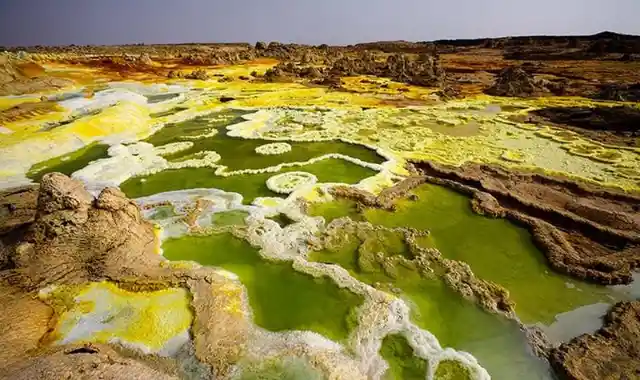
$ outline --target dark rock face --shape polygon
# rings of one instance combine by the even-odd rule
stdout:
[[[0,236],[26,225],[32,222],[36,213],[35,202],[38,196],[38,186],[26,186],[18,188],[4,191],[0,191]]]
[[[640,102],[640,83],[633,84],[619,84],[607,85],[602,88],[595,96],[595,98],[599,99],[617,101]]]
[[[553,107],[532,111],[533,114],[544,117],[555,123],[563,123],[587,129],[598,130],[612,130],[622,132],[640,132],[640,110],[634,107],[622,106],[617,107],[598,107],[594,108],[576,107]]]
[[[590,44],[590,46],[585,50],[589,53],[592,53],[599,56],[610,54],[627,54],[640,53],[640,41],[629,40],[613,39],[599,39]]]
[[[605,319],[603,328],[591,335],[586,334],[576,338],[552,351],[549,358],[552,366],[563,379],[578,380],[609,379],[640,379],[640,301],[618,303],[609,312]]]

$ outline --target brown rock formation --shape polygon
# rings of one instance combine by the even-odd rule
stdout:
[[[265,81],[289,81],[295,78],[305,78],[312,79],[315,83],[324,85],[338,83],[340,78],[346,76],[367,75],[390,78],[399,82],[421,86],[432,87],[440,87],[444,85],[445,79],[445,73],[439,63],[438,57],[434,55],[424,54],[415,57],[408,54],[397,54],[389,56],[386,60],[380,61],[374,53],[367,51],[360,51],[354,54],[347,56],[327,50],[287,50],[288,54],[286,60],[265,73]],[[333,62],[325,69],[306,65],[324,62]],[[301,65],[293,63],[300,61]]]
[[[0,96],[13,95],[20,95],[30,93],[34,93],[49,89],[56,89],[65,87],[74,83],[67,79],[43,76],[41,74],[42,68],[34,64],[30,64],[38,67],[36,70],[28,70],[29,62],[15,59],[5,54],[0,54]]]
[[[46,101],[49,99],[44,99],[40,102],[31,102],[19,104],[7,109],[0,110],[0,125],[7,123],[28,120],[28,119],[53,112],[59,109],[53,101]]]
[[[591,335],[585,334],[570,341],[553,350],[550,356],[551,365],[562,378],[571,380],[614,379],[640,379],[640,301],[618,303],[613,307],[605,318],[603,328]]]
[[[36,214],[36,202],[38,195],[38,186],[23,186],[25,187],[16,188],[4,191],[0,191],[0,235],[6,234],[10,231],[31,223],[34,219]]]
[[[0,300],[2,304],[3,311],[0,315],[0,378],[2,378],[2,368],[25,359],[29,352],[33,352],[39,348],[41,338],[47,333],[50,320],[53,316],[53,309],[41,302],[32,294],[25,293],[19,288],[0,283]]]
[[[24,236],[24,240],[12,247],[13,271],[14,280],[27,289],[38,289],[53,283],[78,283],[101,280],[127,273],[144,272],[145,266],[159,260],[152,260],[155,244],[152,226],[142,220],[136,205],[125,197],[119,190],[110,188],[103,191],[95,201],[80,182],[57,173],[53,173],[42,177],[35,220]]]
[[[424,54],[419,55],[415,59],[406,54],[397,54],[389,56],[384,62],[377,61],[376,56],[370,52],[366,51],[353,58],[342,58],[335,62],[329,71],[330,75],[348,76],[351,75],[370,75],[390,78],[396,81],[415,85],[431,87],[438,87],[443,85],[445,78],[445,72],[439,64],[438,57],[434,55]]]
[[[206,80],[209,79],[209,76],[205,70],[201,69],[197,69],[189,73],[184,76],[185,79]]]

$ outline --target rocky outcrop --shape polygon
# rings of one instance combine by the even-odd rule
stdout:
[[[329,75],[338,76],[363,75],[369,75],[381,77],[387,77],[399,82],[422,86],[433,87],[441,87],[444,83],[445,77],[445,73],[440,64],[437,56],[428,54],[422,54],[414,58],[406,54],[397,54],[389,56],[385,61],[379,62],[371,52],[364,51],[354,58],[342,58],[335,62],[329,71]]]
[[[640,83],[635,83],[631,84],[612,84],[603,86],[600,90],[594,97],[597,99],[617,101],[632,102],[640,102]]]
[[[624,145],[635,147],[640,136],[640,109],[632,106],[621,106],[611,107],[603,106],[601,107],[549,107],[531,111],[525,121],[535,123],[552,123],[556,126],[572,130],[594,140],[609,144]],[[640,100],[640,84],[637,91]]]
[[[43,177],[41,182],[34,221],[25,234],[23,240],[12,247],[10,255],[14,266],[13,275],[20,285],[28,289],[38,289],[54,283],[78,283],[101,280],[127,273],[144,272],[144,267],[160,260],[153,260],[155,245],[155,238],[152,225],[143,220],[135,203],[127,199],[119,190],[112,188],[105,189],[95,200],[84,188],[81,182],[69,178],[59,173],[52,173]]]
[[[308,66],[298,65],[290,62],[288,63],[281,63],[267,70],[262,78],[268,82],[288,82],[297,78],[306,79],[318,84],[328,78],[326,70],[324,69],[313,66]]]
[[[10,247],[22,238],[26,229],[34,220],[36,213],[36,202],[38,194],[38,186],[27,186],[0,192],[0,271],[14,266]]]
[[[74,83],[67,79],[43,76],[31,76],[21,69],[22,64],[34,64],[9,54],[0,54],[0,96],[17,95],[40,92],[46,90],[63,88],[71,85]]]
[[[201,69],[197,69],[189,73],[184,76],[185,79],[200,80],[205,80],[209,79],[209,76],[205,70]]]
[[[390,78],[395,81],[419,86],[432,87],[442,87],[446,81],[445,73],[439,63],[438,57],[434,55],[422,54],[416,57],[406,54],[397,54],[389,56],[385,61],[379,61],[376,55],[368,51],[362,51],[353,56],[339,56],[336,60],[325,56],[323,60],[306,50],[302,58],[302,63],[311,62],[332,61],[331,65],[324,69],[315,66],[299,65],[292,62],[282,63],[267,71],[265,75],[265,80],[273,82],[284,81],[290,81],[296,78],[304,78],[312,80],[316,84],[339,86],[340,78],[346,76],[367,75]]]
[[[36,202],[38,195],[38,186],[23,186],[25,187],[16,188],[4,191],[0,191],[0,236],[7,234],[13,230],[29,224],[34,220],[36,213]]]
[[[256,58],[256,53],[252,50],[244,49],[246,50],[227,50],[219,49],[221,50],[216,50],[186,54],[182,55],[180,62],[185,65],[196,66],[211,66],[236,64]]]
[[[559,346],[550,354],[550,364],[563,379],[574,380],[609,379],[635,379],[640,378],[640,301],[618,303],[610,310],[604,321],[604,326],[598,331],[592,335],[585,334]]]
[[[8,54],[0,54],[0,85],[1,85],[20,79],[24,78],[24,75],[20,72],[15,63]]]
[[[486,90],[486,94],[497,96],[520,97],[528,97],[538,95],[546,91],[532,76],[520,67],[512,66],[504,69],[498,74],[492,87]]]

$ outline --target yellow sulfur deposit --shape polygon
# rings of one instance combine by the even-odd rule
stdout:
[[[188,339],[188,332],[193,318],[190,308],[190,296],[185,289],[171,288],[150,292],[132,292],[124,290],[111,283],[102,282],[98,283],[90,283],[82,287],[76,288],[65,286],[57,286],[40,291],[40,298],[53,306],[58,314],[58,321],[52,335],[56,344],[65,344],[77,342],[118,343],[135,348],[147,353],[151,352],[170,355],[176,352]]]

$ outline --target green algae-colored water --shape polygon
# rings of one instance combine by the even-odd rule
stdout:
[[[247,111],[227,109],[216,113],[199,117],[179,123],[165,125],[151,136],[144,141],[156,146],[160,146],[179,141],[184,137],[192,137],[205,134],[212,129],[216,129],[244,121],[242,116],[251,113]]]
[[[149,176],[132,178],[124,182],[120,187],[129,197],[134,198],[170,191],[197,188],[215,188],[231,192],[236,192],[243,195],[245,203],[249,203],[257,197],[268,197],[283,196],[269,190],[266,185],[267,179],[279,173],[294,171],[305,171],[316,175],[319,182],[329,183],[336,182],[354,184],[377,173],[371,169],[363,167],[341,159],[326,159],[300,167],[287,167],[276,173],[245,174],[224,177],[215,175],[215,169],[209,168],[188,168],[172,170],[166,170]]]
[[[302,359],[293,357],[288,357],[283,359],[269,359],[264,362],[257,365],[242,367],[242,373],[238,376],[232,378],[239,380],[322,380],[325,378],[321,372],[314,368],[308,363]]]
[[[466,124],[453,126],[434,123],[426,125],[428,128],[435,132],[441,133],[449,136],[458,137],[465,137],[474,136],[480,133],[480,125],[476,122],[470,122]]]
[[[156,208],[154,212],[148,218],[148,219],[153,220],[160,220],[172,217],[176,215],[177,215],[175,211],[173,206],[169,205],[167,206],[163,206]]]
[[[383,163],[385,159],[372,150],[362,146],[339,141],[307,142],[288,142],[292,147],[291,151],[275,155],[262,155],[255,152],[256,147],[274,142],[268,140],[235,138],[227,135],[227,126],[243,121],[241,116],[249,112],[231,110],[163,127],[146,141],[156,146],[179,141],[185,136],[194,136],[201,135],[212,129],[218,130],[215,136],[191,140],[195,143],[192,148],[166,156],[170,161],[182,159],[204,151],[215,151],[222,157],[218,164],[228,166],[228,170],[254,169],[274,166],[282,163],[293,162],[302,162],[331,153],[339,153],[371,163]]]
[[[313,216],[322,216],[325,220],[327,224],[336,219],[343,217],[349,217],[351,220],[358,221],[364,220],[364,218],[357,208],[356,203],[351,200],[345,199],[337,199],[331,202],[319,202],[310,204],[309,209],[309,214]]]
[[[102,144],[91,144],[83,148],[68,154],[50,159],[32,166],[27,174],[28,178],[33,180],[39,182],[45,174],[53,172],[59,172],[70,176],[72,173],[85,167],[91,162],[108,156],[107,151],[110,146]]]
[[[477,277],[500,284],[509,290],[511,299],[516,302],[516,311],[522,322],[551,324],[557,314],[599,302],[611,302],[611,291],[607,288],[580,282],[549,270],[542,253],[534,246],[529,232],[503,219],[493,219],[475,214],[470,206],[469,198],[443,187],[425,184],[412,191],[418,200],[403,199],[396,202],[396,210],[391,212],[370,208],[358,212],[354,202],[342,199],[333,202],[313,204],[309,209],[311,215],[324,216],[328,222],[340,217],[347,217],[390,228],[407,227],[430,231],[430,235],[417,241],[438,249],[445,257],[468,263]],[[360,241],[355,237],[341,236],[343,243],[339,250],[314,252],[310,256],[311,260],[338,264],[350,271],[354,277],[369,284],[383,284],[383,289],[395,289],[412,307],[412,317],[415,323],[434,334],[443,345],[472,353],[494,378],[506,378],[541,379],[550,378],[549,368],[531,354],[524,336],[515,322],[489,313],[461,297],[437,277],[427,279],[410,270],[403,269],[391,278],[381,270],[363,270],[359,256]],[[389,253],[397,249],[390,247],[382,250]]]
[[[548,368],[528,350],[526,339],[516,323],[499,316],[488,313],[473,303],[464,299],[452,290],[438,277],[424,278],[415,271],[399,265],[393,278],[381,270],[374,271],[362,269],[358,257],[361,248],[359,238],[347,235],[340,235],[342,246],[332,251],[326,250],[310,253],[310,260],[337,264],[348,270],[356,279],[371,285],[381,286],[387,289],[393,288],[411,305],[412,318],[417,325],[434,334],[438,339],[443,347],[451,347],[471,353],[496,379],[509,379],[516,378],[537,380],[549,378]],[[385,243],[370,245],[376,252],[384,250]]]
[[[469,380],[473,379],[471,373],[464,366],[457,362],[449,360],[446,360],[439,363],[435,373],[435,380]]]
[[[290,262],[269,262],[260,257],[256,248],[228,233],[221,233],[208,236],[189,236],[164,242],[163,247],[164,256],[170,260],[190,260],[205,265],[220,267],[236,274],[247,289],[256,324],[272,331],[299,330],[310,330],[321,334],[333,340],[341,341],[347,338],[349,333],[349,317],[351,310],[362,303],[362,298],[346,290],[340,288],[328,278],[317,278],[295,271]]]
[[[391,212],[368,208],[364,213],[365,218],[372,223],[390,227],[410,227],[431,232],[430,240],[445,257],[468,263],[477,277],[497,283],[509,290],[511,299],[516,302],[516,311],[521,320],[525,323],[541,322],[547,324],[553,322],[555,315],[589,304],[601,302],[611,302],[607,288],[578,281],[554,272],[548,267],[543,254],[534,246],[530,234],[524,229],[516,226],[504,219],[491,219],[475,214],[471,209],[468,197],[439,186],[426,184],[412,191],[418,197],[419,201],[401,200],[397,202],[397,211]]]
[[[389,368],[385,374],[384,380],[424,380],[428,365],[427,361],[414,355],[413,350],[406,340],[404,336],[396,334],[386,336],[383,340],[380,352],[381,356],[388,362]]]

